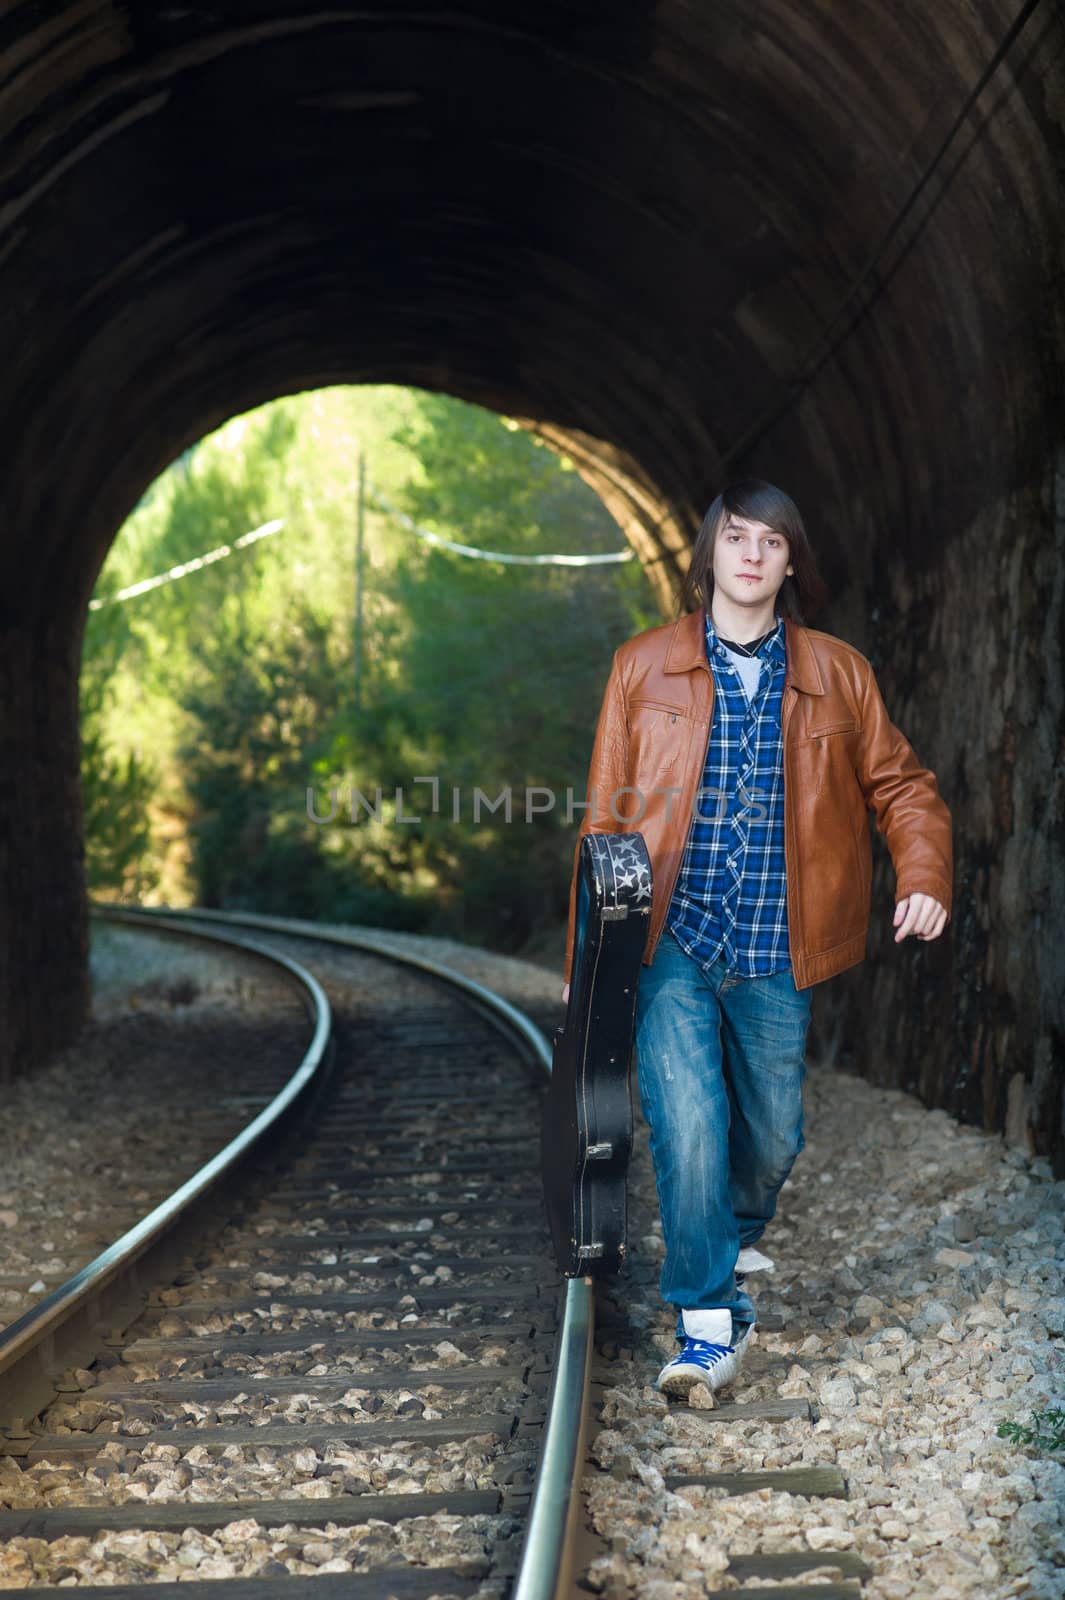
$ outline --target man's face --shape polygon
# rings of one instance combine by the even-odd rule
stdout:
[[[732,515],[719,528],[714,550],[713,573],[715,588],[737,605],[757,607],[774,598],[791,569],[788,542],[783,536],[764,524]]]

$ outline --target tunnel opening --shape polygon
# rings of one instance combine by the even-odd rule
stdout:
[[[81,669],[82,766],[88,885],[96,898],[262,911],[450,934],[513,950],[535,934],[554,936],[561,968],[572,848],[599,693],[617,643],[660,617],[654,589],[609,513],[569,459],[512,420],[443,396],[385,386],[298,393],[232,420],[180,457],[147,491],[116,537],[90,600]]]
[[[0,889],[8,923],[0,944],[1,1074],[26,1071],[75,1034],[88,1002],[76,687],[85,611],[105,549],[142,490],[177,453],[227,418],[283,393],[341,383],[401,383],[447,393],[530,422],[580,464],[665,594],[701,513],[726,478],[752,473],[783,485],[804,511],[834,597],[822,624],[869,656],[895,718],[940,779],[957,827],[956,909],[949,942],[935,953],[895,952],[877,923],[866,964],[819,999],[841,1059],[1065,1162],[1060,1052],[1065,938],[1062,640],[1065,500],[1060,377],[1065,340],[1061,167],[1065,138],[1062,16],[1047,4],[957,0],[934,10],[908,3],[855,21],[835,4],[692,8],[674,0],[597,4],[294,12],[280,1],[163,9],[95,1],[0,10],[4,166],[0,176],[0,371],[8,486],[0,595]],[[891,876],[881,859],[874,893],[888,907]]]

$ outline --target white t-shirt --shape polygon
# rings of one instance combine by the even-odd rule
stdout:
[[[761,672],[761,660],[757,657],[743,656],[729,648],[723,641],[719,640],[726,653],[729,660],[735,667],[739,675],[748,703],[751,702],[757,689]]]

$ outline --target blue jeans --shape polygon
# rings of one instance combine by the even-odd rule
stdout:
[[[727,971],[721,959],[705,972],[665,928],[650,966],[641,968],[637,997],[635,1038],[642,1109],[651,1131],[651,1148],[666,1248],[660,1283],[662,1296],[678,1308],[678,1334],[681,1310],[728,1308],[738,1324],[755,1321],[754,1302],[735,1283],[735,1263],[740,1248],[756,1243],[775,1212],[777,1195],[803,1145],[802,1085],[805,1074],[804,1048],[811,1007],[811,990],[796,991],[791,969],[766,978],[744,979]]]

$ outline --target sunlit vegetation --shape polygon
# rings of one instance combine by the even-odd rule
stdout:
[[[173,464],[151,488],[118,535],[101,574],[86,631],[82,691],[88,877],[96,895],[269,911],[445,932],[513,950],[564,915],[576,823],[564,816],[567,785],[582,799],[595,717],[614,647],[636,630],[660,620],[638,563],[582,568],[516,566],[472,560],[426,543],[369,495],[365,502],[361,629],[356,626],[357,464],[362,453],[369,486],[420,526],[467,545],[515,554],[619,550],[621,532],[571,466],[506,419],[442,396],[394,388],[358,388],[296,394],[235,419]],[[122,602],[107,598],[277,520],[283,528],[188,575]],[[475,789],[494,801],[509,785],[512,821],[484,807],[474,822]],[[557,804],[525,821],[526,789],[552,790]],[[418,779],[439,779],[437,815],[431,785]]]

